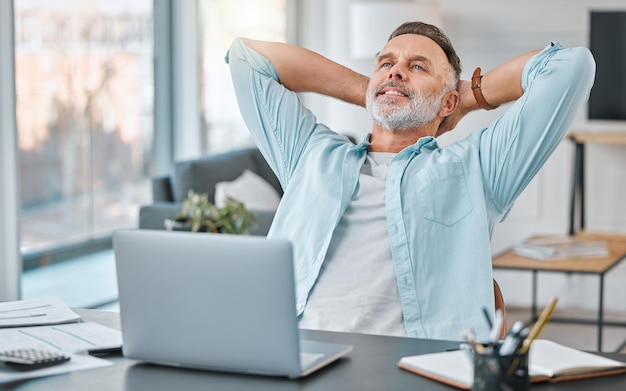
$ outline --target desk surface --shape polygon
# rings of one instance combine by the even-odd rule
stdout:
[[[579,233],[574,236],[583,240],[594,241],[606,241],[609,249],[609,256],[605,257],[587,258],[576,258],[544,261],[532,259],[514,254],[511,249],[493,258],[493,267],[501,269],[534,270],[602,274],[611,269],[626,257],[626,235],[586,233]]]
[[[178,369],[141,364],[124,358],[119,354],[105,357],[113,362],[112,366],[99,369],[80,371],[69,374],[36,379],[9,385],[0,386],[1,390],[62,390],[66,391],[81,390],[98,391],[135,390],[139,391],[178,390],[269,390],[273,391],[320,390],[326,391],[333,390],[454,390],[456,389],[397,368],[396,364],[402,356],[439,351],[458,346],[458,343],[452,342],[393,337],[312,331],[304,330],[304,336],[325,341],[354,344],[354,350],[349,356],[303,379],[295,380],[247,375],[239,375]],[[626,390],[626,374],[607,377],[574,381],[557,384],[543,383],[531,386],[533,390]],[[79,312],[84,319],[98,322],[111,327],[119,328],[119,313],[81,310]],[[615,359],[626,361],[626,354],[604,354]]]

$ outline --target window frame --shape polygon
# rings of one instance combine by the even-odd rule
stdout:
[[[0,182],[4,188],[0,195],[0,258],[0,301],[18,300],[20,294],[21,260],[19,249],[19,207],[17,168],[17,131],[15,113],[16,102],[15,89],[13,7],[13,1],[0,1],[0,163]]]

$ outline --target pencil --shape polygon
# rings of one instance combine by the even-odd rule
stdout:
[[[541,314],[539,318],[532,328],[528,336],[525,340],[521,349],[520,348],[520,353],[523,354],[527,352],[530,347],[532,343],[539,335],[545,326],[548,322],[556,306],[557,298],[553,298],[550,302],[544,309]]]

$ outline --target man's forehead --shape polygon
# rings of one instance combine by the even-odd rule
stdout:
[[[427,64],[432,64],[433,62],[430,57],[416,52],[409,52],[405,54],[398,54],[392,51],[380,52],[377,57],[377,61],[380,62],[390,60],[397,60],[400,56],[405,60],[410,62],[417,61],[423,62]]]
[[[423,54],[428,53],[445,56],[444,50],[433,40],[427,36],[416,34],[403,34],[393,38],[387,42],[380,53],[381,55],[387,53],[405,53]]]

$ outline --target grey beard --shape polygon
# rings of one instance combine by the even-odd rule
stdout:
[[[372,118],[375,123],[386,130],[395,131],[399,131],[421,127],[431,121],[435,118],[441,106],[440,101],[443,96],[435,97],[423,94],[417,95],[412,91],[408,91],[409,103],[402,105],[397,104],[396,99],[387,99],[383,96],[380,102],[374,98],[382,86],[376,89],[369,90],[366,96],[366,107]],[[394,82],[383,85],[384,86],[399,86]]]

